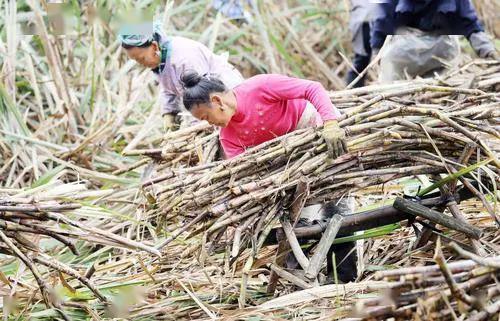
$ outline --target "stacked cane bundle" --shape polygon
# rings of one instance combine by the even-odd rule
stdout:
[[[455,243],[450,244],[454,249],[463,256],[471,259],[447,263],[444,257],[438,242],[434,258],[436,265],[404,268],[377,272],[374,278],[388,282],[387,294],[379,297],[359,302],[355,309],[355,314],[361,320],[384,320],[392,318],[399,320],[443,320],[458,319],[471,321],[490,320],[496,316],[500,310],[500,291],[497,280],[500,275],[500,257],[482,258],[464,250]]]
[[[163,138],[162,148],[152,149],[140,149],[124,152],[124,155],[131,156],[147,156],[132,166],[128,167],[126,172],[148,163],[155,162],[160,164],[157,170],[160,173],[166,170],[179,167],[190,167],[200,164],[206,164],[215,160],[218,152],[218,132],[206,122],[202,122],[190,127],[187,127],[177,131],[167,133]],[[121,171],[114,174],[120,174],[126,171]]]
[[[333,160],[329,159],[319,129],[299,130],[250,149],[244,154],[231,160],[210,163],[169,173],[145,184],[148,190],[156,196],[161,213],[172,223],[181,212],[187,224],[183,223],[163,244],[167,244],[185,231],[206,233],[206,240],[210,235],[221,236],[228,226],[239,226],[236,230],[246,232],[248,237],[262,235],[276,218],[288,210],[294,198],[293,191],[302,180],[307,182],[307,203],[320,203],[340,197],[346,192],[414,175],[449,175],[473,166],[487,168],[493,180],[499,181],[500,165],[498,157],[500,135],[498,131],[500,116],[498,94],[488,91],[500,82],[500,74],[498,64],[483,70],[483,77],[478,84],[481,89],[474,89],[415,82],[389,86],[373,87],[371,93],[365,89],[348,91],[335,94],[333,98],[344,112],[340,123],[348,135],[347,143],[350,153]],[[241,235],[234,233],[234,238],[240,239]],[[197,230],[195,225],[203,221]]]
[[[497,63],[472,61],[450,74],[445,78],[404,82],[396,84],[371,86],[350,90],[332,92],[330,96],[335,106],[348,115],[352,115],[360,112],[357,108],[360,104],[369,103],[361,109],[369,108],[385,99],[396,100],[409,94],[422,94],[414,97],[416,102],[425,101],[437,105],[442,98],[446,98],[450,94],[447,90],[441,94],[437,86],[432,90],[426,90],[425,85],[445,85],[449,87],[459,87],[464,84],[470,86],[473,82],[475,88],[483,90],[493,90],[499,82],[500,67]],[[114,174],[118,174],[135,169],[151,162],[156,162],[161,164],[157,169],[160,175],[169,169],[181,167],[193,167],[214,162],[222,157],[218,154],[218,132],[211,126],[203,122],[196,125],[166,134],[163,138],[162,147],[153,149],[137,149],[124,152],[126,156],[146,156],[125,170],[118,170]],[[435,91],[424,96],[422,91]],[[455,105],[453,109],[461,109],[463,105]],[[354,118],[348,122],[343,124],[354,124]],[[389,110],[393,107],[385,105],[385,110]],[[383,99],[381,95],[390,95]],[[475,105],[471,100],[468,105]],[[474,93],[474,90],[467,93]]]
[[[65,320],[71,320],[61,309],[61,304],[47,280],[46,270],[56,273],[63,284],[74,291],[66,280],[72,279],[77,280],[91,292],[95,298],[103,302],[107,302],[107,298],[90,279],[95,269],[82,270],[56,259],[52,252],[59,252],[63,248],[67,248],[76,256],[80,255],[77,241],[81,240],[89,243],[143,251],[157,256],[161,255],[158,251],[141,243],[89,224],[83,221],[69,218],[76,211],[83,210],[82,205],[78,203],[64,203],[54,200],[36,201],[32,198],[18,197],[10,195],[0,196],[0,254],[18,259],[30,270],[40,290],[41,296],[47,307],[57,309]],[[4,275],[4,282],[10,287],[15,286],[10,282]]]

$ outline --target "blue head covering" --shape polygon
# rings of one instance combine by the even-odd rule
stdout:
[[[160,43],[160,39],[165,39],[166,37],[164,33],[162,24],[158,21],[152,23],[150,22],[146,23],[136,24],[123,25],[120,29],[118,36],[121,43],[126,45],[135,47],[139,47],[152,42],[152,41],[156,41]]]

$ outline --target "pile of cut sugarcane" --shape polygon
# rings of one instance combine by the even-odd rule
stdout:
[[[204,240],[211,243],[218,241],[230,243],[264,239],[266,234],[279,217],[289,214],[295,198],[294,191],[301,182],[307,186],[303,204],[321,203],[341,197],[348,192],[406,177],[418,175],[450,175],[465,170],[470,177],[477,178],[479,167],[488,172],[488,178],[498,184],[500,171],[499,151],[500,97],[494,88],[500,83],[500,67],[498,62],[471,62],[442,80],[406,82],[384,86],[374,86],[333,93],[332,100],[344,112],[339,124],[347,132],[349,153],[333,160],[329,158],[321,134],[321,128],[300,130],[249,149],[243,154],[233,159],[177,169],[145,183],[146,192],[156,197],[159,207],[155,213],[165,219],[172,234],[163,242],[164,246],[183,233],[195,234],[204,233]],[[469,73],[464,71],[475,68],[479,69]]]
[[[76,280],[89,289],[96,299],[107,303],[107,298],[90,279],[96,270],[92,268],[82,270],[56,259],[50,252],[58,252],[67,247],[75,257],[80,255],[79,247],[76,241],[84,241],[92,244],[143,251],[157,256],[161,254],[155,249],[144,244],[89,224],[84,221],[70,218],[73,213],[82,209],[82,205],[78,203],[61,202],[56,200],[37,200],[32,197],[20,197],[6,193],[6,195],[0,195],[0,254],[19,259],[31,272],[41,292],[29,296],[44,301],[47,307],[56,309],[65,320],[72,320],[63,312],[61,303],[47,279],[47,271],[57,274],[62,283],[71,290],[75,291],[69,283],[69,279]],[[3,282],[11,288],[15,285],[8,280],[5,276]],[[24,287],[28,285],[19,284],[15,287]],[[26,290],[32,290],[29,285]]]
[[[384,293],[378,297],[361,301],[355,306],[353,313],[357,320],[385,320],[389,319],[404,320],[464,320],[471,321],[492,320],[497,317],[500,310],[500,288],[498,284],[498,277],[500,277],[500,256],[486,258],[480,257],[463,249],[455,243],[451,243],[451,247],[462,256],[470,259],[447,262],[443,254],[438,240],[434,257],[435,265],[402,268],[393,270],[380,271],[375,274],[375,279],[387,282]]]
[[[137,149],[124,152],[124,155],[131,156],[147,156],[126,170],[128,171],[137,168],[152,161],[159,164],[157,171],[160,172],[173,168],[191,166],[213,162],[216,158],[218,154],[218,133],[212,126],[205,122],[201,122],[189,127],[167,133],[163,138],[163,142],[161,148],[151,149]],[[115,174],[119,174],[126,171],[121,171]]]
[[[358,112],[356,107],[369,100],[375,98],[376,102],[370,102],[368,109],[372,105],[381,101],[380,95],[389,94],[397,98],[413,93],[417,94],[423,91],[438,91],[428,95],[419,95],[418,100],[424,99],[437,101],[442,97],[446,97],[450,92],[439,93],[438,88],[426,90],[424,85],[445,85],[449,87],[458,87],[465,83],[469,85],[472,80],[476,80],[474,88],[482,90],[493,90],[496,84],[498,87],[500,67],[496,62],[472,61],[450,74],[444,79],[417,80],[388,85],[369,86],[356,89],[333,92],[330,95],[335,106],[347,114]],[[160,164],[156,169],[160,174],[173,168],[190,167],[211,163],[221,159],[218,147],[218,132],[204,121],[193,126],[170,132],[163,136],[161,147],[152,149],[139,149],[127,150],[123,154],[129,156],[146,156],[125,170],[116,171],[115,174],[120,174],[153,162]],[[474,73],[469,70],[474,67],[478,70]]]

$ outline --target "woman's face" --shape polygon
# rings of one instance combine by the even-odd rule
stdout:
[[[209,124],[214,125],[220,127],[226,127],[230,121],[234,113],[234,111],[222,102],[222,99],[217,95],[212,95],[210,104],[199,104],[193,107],[191,110],[192,115],[196,118],[200,120],[206,120]]]
[[[158,45],[155,41],[148,47],[133,47],[129,49],[125,49],[129,58],[134,60],[141,65],[152,69],[157,67],[160,63],[161,57],[157,53],[158,49]]]

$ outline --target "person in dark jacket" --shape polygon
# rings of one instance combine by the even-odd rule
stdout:
[[[426,50],[434,50],[431,55],[437,55],[441,60],[450,61],[449,54],[439,57],[439,53],[448,49],[450,53],[453,46],[449,45],[443,45],[444,37],[451,35],[461,35],[466,37],[479,57],[483,58],[498,59],[498,53],[482,27],[475,10],[470,0],[378,0],[372,16],[370,40],[371,47],[374,55],[380,50],[388,35],[409,34],[408,32],[401,32],[401,30],[416,30],[415,35],[435,37],[436,47],[427,46]],[[408,42],[398,47],[398,51],[411,50]],[[413,57],[422,56],[424,49],[418,48],[414,51]],[[400,52],[398,58],[403,57]],[[441,47],[436,49],[437,45]]]
[[[384,42],[387,35],[391,35],[395,33],[399,27],[407,26],[427,32],[431,32],[443,35],[462,35],[466,37],[480,58],[494,58],[498,56],[494,46],[486,34],[478,18],[475,10],[470,0],[383,0],[385,3],[379,3],[376,8],[372,23],[370,45],[375,50],[379,50]]]

